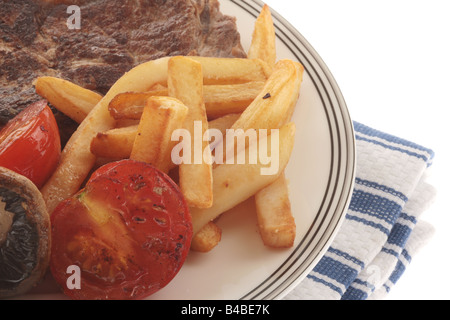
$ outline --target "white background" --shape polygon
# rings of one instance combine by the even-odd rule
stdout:
[[[285,18],[303,35],[319,54],[335,78],[347,103],[352,119],[377,129],[417,143],[434,150],[436,154],[429,181],[438,190],[438,196],[432,206],[422,215],[422,219],[432,224],[436,230],[432,239],[413,259],[402,278],[391,291],[386,299],[421,299],[450,299],[448,270],[449,266],[450,222],[450,177],[449,173],[450,161],[450,74],[450,1],[446,0],[364,0],[266,0],[267,4]]]

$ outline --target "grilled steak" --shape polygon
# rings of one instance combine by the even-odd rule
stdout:
[[[220,11],[218,0],[123,0],[119,1],[99,0],[40,1],[36,0],[0,0],[0,127],[26,106],[39,99],[31,84],[36,77],[44,75],[61,77],[84,87],[104,94],[116,80],[131,68],[143,62],[165,56],[197,54],[204,56],[245,57],[245,53],[242,49],[234,18],[223,15]],[[67,22],[70,15],[67,10],[69,4],[77,4],[80,9],[81,29],[69,29]],[[58,114],[60,128],[70,121]]]

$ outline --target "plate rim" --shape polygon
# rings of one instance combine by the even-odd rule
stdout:
[[[331,206],[333,200],[335,208],[332,221],[328,226],[332,228],[322,235],[320,241],[311,249],[316,249],[309,253],[306,265],[294,266],[300,255],[298,251],[304,251],[310,247],[304,247],[304,242],[308,240],[307,234],[295,248],[289,257],[282,263],[280,267],[258,285],[240,298],[240,300],[264,300],[271,299],[278,300],[283,298],[296,286],[302,281],[326,253],[342,224],[345,219],[346,213],[349,206],[354,186],[356,167],[356,146],[353,122],[343,95],[336,81],[328,67],[313,47],[306,39],[294,26],[275,10],[271,8],[271,12],[277,33],[277,39],[282,41],[301,63],[305,63],[293,50],[280,35],[287,37],[291,42],[298,42],[306,51],[310,58],[304,56],[309,65],[315,64],[316,68],[305,68],[305,72],[309,74],[322,100],[329,126],[332,143],[332,160],[330,166],[330,174],[327,189],[315,219],[308,233],[312,232],[312,227],[318,222],[319,214],[325,205]],[[256,19],[265,3],[260,0],[229,0],[234,4],[250,14]],[[337,138],[339,159],[334,159],[335,154],[332,131],[332,119],[338,130],[338,116],[341,116],[343,133]],[[331,104],[331,109],[327,110],[318,86],[311,72],[314,72],[328,96],[328,100]],[[337,170],[341,178],[332,187],[331,180],[335,174],[334,170]],[[342,183],[343,187],[337,200],[334,195],[337,191],[338,182]],[[343,168],[342,142],[345,143],[346,150],[345,155],[346,164]],[[333,197],[327,202],[325,201],[331,187],[333,191]],[[326,83],[332,91],[332,98],[330,92],[325,89]],[[284,270],[280,269],[288,262],[290,266]],[[322,220],[317,227],[321,227],[325,220]],[[297,47],[300,54],[305,55],[303,51]],[[335,115],[330,119],[330,111]],[[294,268],[293,273],[285,274]],[[309,239],[310,244],[315,237]],[[321,229],[315,229],[316,234]],[[289,34],[295,39],[290,39]],[[335,114],[339,109],[339,115]],[[344,174],[340,173],[344,168]],[[338,168],[334,168],[337,163]],[[334,99],[335,103],[330,101]],[[313,61],[309,61],[312,57]]]

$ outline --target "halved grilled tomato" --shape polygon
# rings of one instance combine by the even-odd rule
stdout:
[[[48,106],[46,101],[42,100],[32,104],[7,123],[5,127],[0,131],[0,166],[7,168],[20,174],[30,179],[38,188],[42,187],[52,173],[58,163],[61,152],[61,144],[58,126],[51,110]]]
[[[52,231],[51,270],[54,277],[63,289],[64,293],[74,299],[142,299],[154,293],[168,284],[176,275],[184,263],[190,247],[192,236],[192,224],[188,207],[177,185],[165,174],[148,164],[131,160],[123,160],[103,166],[93,174],[83,190],[71,198],[61,202],[51,215]],[[71,275],[68,270],[74,266],[79,267],[80,285],[79,289],[66,285]]]

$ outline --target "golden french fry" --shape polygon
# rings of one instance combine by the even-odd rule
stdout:
[[[263,89],[265,82],[261,81],[253,81],[240,84],[218,85],[206,85],[204,88],[204,100],[208,117],[210,119],[214,119],[232,113],[242,113],[253,101]]]
[[[211,221],[204,226],[192,239],[191,246],[191,250],[198,252],[202,252],[205,253],[210,251],[218,245],[221,240],[222,232],[221,228]]]
[[[132,126],[112,129],[107,131],[98,133],[92,140],[90,147],[91,152],[97,157],[103,158],[116,159],[125,159],[129,158],[131,153],[138,129],[138,125]]]
[[[164,90],[160,91],[138,92],[128,92],[119,94],[113,98],[108,107],[111,114],[116,120],[129,119],[140,120],[142,113],[147,101],[150,97],[159,96],[168,96],[168,90]]]
[[[100,100],[103,97],[99,94],[90,90],[83,88],[69,81],[53,77],[38,77],[34,83],[36,93],[45,99],[57,109],[78,123],[81,123],[84,119]]]
[[[251,128],[256,129],[270,129],[279,128],[285,121],[286,115],[298,98],[297,92],[299,92],[302,80],[304,68],[300,63],[289,60],[280,60],[276,65],[272,74],[265,84],[264,88],[249,107],[243,112],[241,116],[234,124],[232,129],[243,129],[244,131]]]
[[[296,224],[291,209],[288,187],[284,172],[277,180],[255,194],[255,200],[258,224],[259,229],[263,243],[267,246],[275,248],[288,248],[293,246],[296,235]]]
[[[158,83],[163,83],[167,82],[167,70],[169,58],[162,58],[139,65],[128,72],[123,76],[113,85],[109,91],[91,111],[79,126],[77,130],[72,136],[62,153],[60,161],[56,169],[41,191],[44,197],[49,212],[53,212],[56,206],[63,200],[75,194],[78,190],[89,174],[96,161],[96,157],[90,150],[92,139],[96,136],[98,132],[103,132],[113,128],[115,122],[114,118],[110,115],[108,108],[109,103],[117,94],[130,91],[146,91],[154,85]]]
[[[200,63],[186,57],[174,57],[169,60],[168,75],[168,82],[169,96],[179,99],[183,103],[190,109],[182,127],[190,133],[190,145],[191,155],[186,157],[188,163],[185,161],[179,165],[180,187],[182,192],[186,199],[188,205],[201,208],[207,208],[211,206],[213,202],[212,179],[212,165],[211,152],[207,141],[203,139],[205,133],[208,129],[208,122],[203,97],[203,84],[202,67]],[[201,125],[199,132],[200,135],[196,134],[196,126]]]
[[[204,85],[237,84],[249,82],[260,81],[266,82],[271,73],[271,69],[266,62],[260,59],[228,58],[193,57],[188,57],[201,63],[203,69]]]
[[[117,119],[115,123],[115,128],[121,128],[133,126],[137,126],[139,124],[140,120],[141,119]]]
[[[283,248],[292,247],[296,234],[296,225],[291,210],[288,187],[284,171],[283,174],[273,183],[258,192],[255,196],[258,224],[263,243],[267,246],[277,248]],[[277,60],[276,51],[276,37],[275,30],[269,6],[265,5],[256,21],[251,44],[248,54],[248,58],[256,58],[264,60],[270,67],[274,68]],[[288,123],[292,117],[299,95],[300,85],[292,93],[292,100],[281,123]]]
[[[172,150],[175,145],[171,138],[173,131],[182,127],[185,119],[188,113],[188,109],[185,105],[175,98],[155,96],[148,99],[139,124],[130,157],[131,159],[149,163],[160,170],[166,173],[173,167],[171,157]]]
[[[111,159],[125,159],[130,157],[133,146],[138,130],[138,123],[131,125],[112,129],[99,133],[92,139],[91,146],[91,152],[97,157]],[[231,114],[211,121],[208,124],[209,129],[216,129],[220,131],[225,138],[226,132],[238,118],[241,114]]]
[[[239,118],[241,114],[239,113],[234,113],[232,114],[228,114],[210,121],[209,122],[208,124],[210,129],[216,129],[220,131],[223,137],[227,136],[226,135],[226,130],[231,128],[232,126]]]
[[[256,163],[247,162],[243,164],[239,163],[221,165],[213,169],[213,192],[214,202],[212,207],[203,209],[197,208],[191,208],[191,212],[194,235],[198,232],[208,223],[227,211],[254,195],[259,191],[275,181],[284,170],[288,163],[292,152],[295,136],[295,123],[288,123],[279,129],[279,141],[278,145],[267,144],[268,154],[274,155],[278,150],[278,166],[275,174],[262,174],[261,170],[269,166],[262,163],[259,158]],[[270,135],[259,141],[259,145],[268,142]],[[249,153],[250,145],[245,151]]]
[[[301,64],[290,60],[280,60],[276,65],[273,72],[267,81],[263,90],[235,122],[231,129],[235,131],[235,136],[238,141],[246,138],[246,134],[249,129],[257,130],[264,129],[268,130],[278,128],[285,124],[289,113],[293,110],[298,99],[298,95],[300,88],[304,69]],[[224,145],[225,150],[223,156],[231,152],[235,154],[239,152],[238,147],[233,137],[233,140],[227,141]],[[245,147],[249,143],[245,141]]]
[[[266,62],[272,68],[274,67],[277,59],[276,50],[276,35],[272,17],[269,6],[268,5],[264,5],[260,14],[256,21],[252,37],[252,41],[248,53],[248,58],[253,59],[260,59]]]
[[[204,101],[208,119],[215,119],[231,113],[241,113],[246,109],[262,90],[265,83],[260,80],[255,82],[249,82],[241,84],[217,85],[205,85],[203,89]],[[168,89],[156,90],[146,92],[128,92],[117,95],[110,103],[109,108],[111,114],[116,120],[125,119],[139,119],[147,99],[153,96],[168,96]]]

